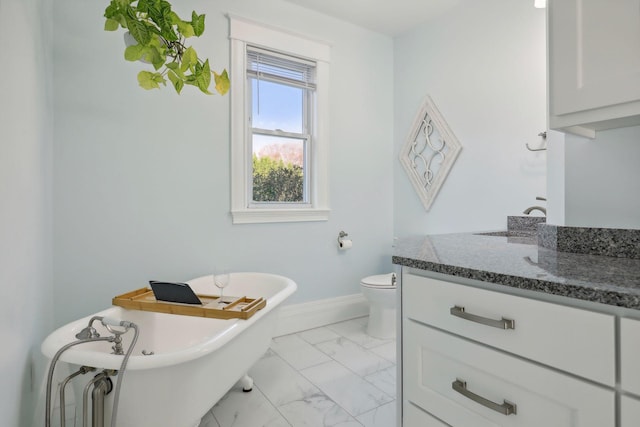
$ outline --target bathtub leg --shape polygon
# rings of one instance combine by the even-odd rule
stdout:
[[[252,391],[253,385],[253,379],[246,374],[240,379],[240,383],[244,392],[248,392]]]

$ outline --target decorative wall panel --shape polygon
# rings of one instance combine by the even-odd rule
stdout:
[[[453,133],[430,97],[426,96],[424,101],[416,116],[405,144],[400,152],[400,160],[413,186],[426,210],[430,208],[462,148],[460,143]]]

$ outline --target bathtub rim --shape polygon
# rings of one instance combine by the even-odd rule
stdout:
[[[204,356],[216,350],[230,341],[252,325],[271,313],[276,308],[297,289],[297,284],[292,280],[284,276],[267,273],[243,272],[234,274],[257,278],[266,277],[282,281],[283,287],[274,294],[266,298],[267,303],[265,307],[246,320],[238,319],[214,319],[202,318],[202,322],[211,322],[224,323],[224,327],[200,343],[177,351],[149,356],[139,355],[140,348],[136,348],[129,360],[126,370],[138,370],[160,368],[190,361]],[[41,351],[50,361],[60,348],[70,342],[68,336],[74,337],[75,331],[84,328],[92,316],[107,316],[126,320],[125,316],[120,314],[129,310],[117,306],[113,306],[106,309],[70,322],[58,328],[48,335],[41,345]],[[82,344],[63,353],[59,360],[71,364],[92,366],[101,369],[119,369],[123,356],[97,352],[82,351]],[[187,281],[187,283],[209,277],[205,275]],[[166,316],[178,316],[172,314]]]

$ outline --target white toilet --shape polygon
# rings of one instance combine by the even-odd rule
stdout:
[[[394,272],[389,274],[385,274],[369,276],[362,279],[360,285],[363,294],[368,301],[370,306],[369,318],[367,328],[367,334],[374,337],[385,339],[394,338],[396,333],[396,278]]]

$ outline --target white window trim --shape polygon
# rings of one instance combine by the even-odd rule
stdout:
[[[329,206],[328,145],[329,69],[330,45],[297,34],[232,15],[228,15],[230,23],[231,57],[231,88],[230,92],[231,112],[231,211],[233,224],[248,223],[294,222],[304,221],[327,221],[330,211]],[[250,165],[247,161],[251,148],[248,141],[247,117],[249,113],[246,101],[246,48],[247,44],[283,52],[315,61],[317,86],[316,95],[316,113],[311,158],[311,198],[309,207],[296,206],[289,208],[250,208],[248,174]]]

